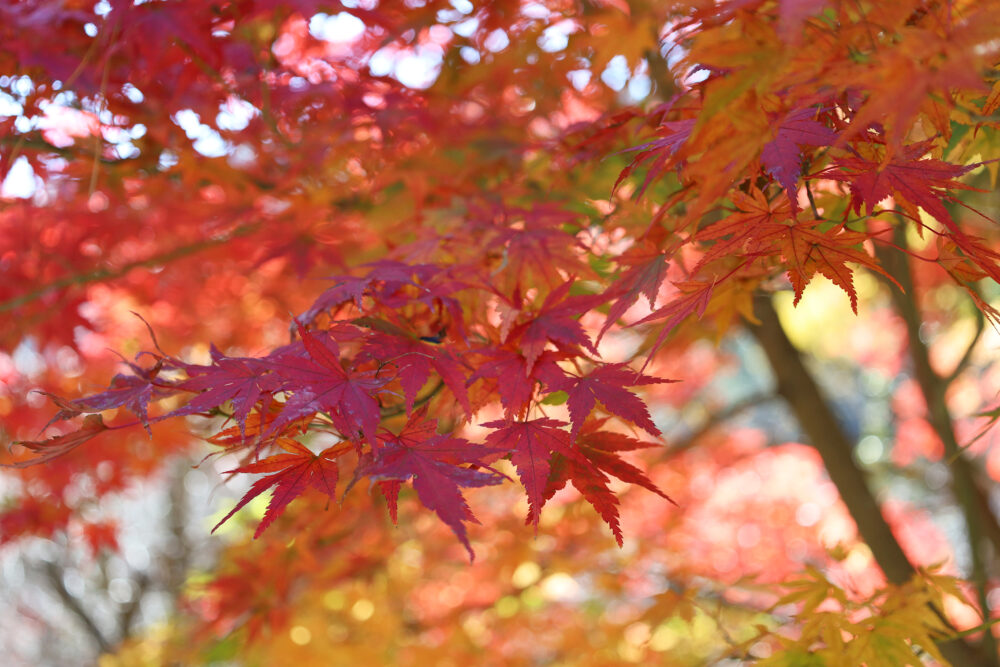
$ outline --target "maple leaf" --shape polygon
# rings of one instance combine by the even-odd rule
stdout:
[[[335,459],[352,448],[345,443],[337,443],[317,455],[299,442],[290,438],[278,438],[276,444],[286,451],[226,472],[229,473],[267,473],[265,477],[256,480],[236,505],[212,529],[213,533],[245,505],[268,489],[274,489],[263,518],[254,533],[254,539],[258,538],[263,532],[284,510],[290,502],[311,487],[334,499],[340,470]]]
[[[754,188],[749,195],[739,192],[731,193],[730,198],[737,207],[737,211],[729,216],[700,230],[695,237],[699,241],[715,241],[696,266],[695,272],[710,261],[733,255],[749,257],[768,256],[780,252],[787,267],[788,276],[795,291],[794,303],[798,303],[808,282],[817,271],[828,277],[848,294],[856,313],[857,296],[853,286],[853,272],[845,263],[856,263],[892,279],[862,248],[862,243],[868,239],[868,235],[839,227],[820,232],[818,227],[831,224],[820,220],[796,221],[788,199],[780,198],[769,202],[761,191]]]
[[[503,248],[501,264],[497,269],[508,289],[503,291],[510,292],[539,282],[556,288],[566,282],[566,275],[583,275],[592,273],[588,265],[579,258],[585,248],[576,237],[563,229],[565,225],[577,222],[574,214],[551,206],[537,206],[533,209],[505,211],[505,215],[519,220],[523,224],[499,229],[490,242],[490,246]]]
[[[714,282],[691,282],[674,283],[680,292],[679,296],[665,305],[632,325],[633,326],[650,322],[663,321],[661,330],[648,355],[641,372],[649,362],[655,352],[673,329],[685,319],[692,315],[702,316],[710,298],[714,287]]]
[[[353,302],[359,311],[364,311],[363,298],[369,291],[374,281],[372,277],[340,276],[332,279],[338,282],[323,292],[306,311],[295,319],[305,327],[313,323],[320,314],[333,310],[346,303]]]
[[[752,257],[771,254],[773,245],[788,233],[788,227],[793,221],[793,213],[790,201],[783,197],[777,197],[770,202],[758,188],[752,188],[749,194],[736,191],[729,196],[737,211],[695,233],[696,241],[714,241],[692,271],[696,273],[704,266],[713,261],[724,257],[735,256]]]
[[[499,420],[481,424],[485,427],[497,429],[486,437],[487,445],[509,453],[528,497],[529,511],[525,523],[533,523],[537,529],[540,512],[546,500],[545,492],[550,472],[550,461],[554,453],[560,453],[571,459],[580,460],[580,454],[573,449],[568,432],[562,428],[567,423],[554,419],[543,418],[520,422]]]
[[[552,371],[546,367],[550,365],[554,366],[560,355],[549,351],[543,352],[538,358],[533,366],[534,372],[528,368],[527,359],[522,355],[508,348],[501,348],[492,350],[484,350],[483,354],[489,361],[482,363],[467,381],[467,386],[481,378],[489,378],[494,379],[501,403],[508,415],[516,415],[525,410],[534,393],[535,377]]]
[[[656,443],[645,442],[620,433],[600,430],[608,419],[590,419],[577,436],[577,445],[583,455],[597,466],[624,482],[643,487],[675,504],[673,500],[659,489],[647,476],[643,471],[619,457],[618,452],[634,451],[662,446]]]
[[[280,415],[270,426],[268,433],[275,433],[293,421],[309,414],[325,411],[342,434],[355,441],[359,430],[368,442],[376,443],[376,431],[380,418],[379,405],[374,395],[388,380],[376,376],[374,372],[350,372],[341,365],[337,343],[329,335],[305,330],[300,323],[298,327],[306,358],[297,353],[297,346],[292,346],[269,358],[278,375],[286,381],[280,388],[294,393],[285,403]]]
[[[567,281],[547,296],[537,314],[532,320],[515,328],[510,335],[515,338],[520,337],[520,347],[526,358],[526,375],[530,375],[535,363],[549,341],[565,345],[580,345],[597,356],[597,350],[584,331],[583,327],[575,317],[588,310],[604,300],[602,296],[567,296],[572,283]]]
[[[77,430],[41,441],[16,441],[12,444],[20,445],[39,455],[35,458],[7,463],[0,463],[0,467],[23,468],[50,461],[71,451],[108,429],[100,414],[91,414],[85,418],[82,426]]]
[[[649,307],[653,308],[661,285],[666,277],[669,264],[664,253],[658,246],[648,243],[631,249],[617,259],[619,266],[629,266],[629,268],[619,279],[612,283],[604,294],[605,298],[616,299],[610,307],[604,324],[598,334],[597,339],[598,345],[609,328],[622,317],[629,308],[637,302],[640,295],[648,299]]]
[[[597,365],[589,374],[576,377],[562,372],[554,373],[549,371],[541,378],[551,391],[565,391],[568,395],[567,404],[572,424],[571,434],[575,436],[598,401],[603,405],[606,411],[634,424],[657,437],[662,433],[653,423],[645,403],[624,387],[674,382],[671,380],[656,378],[638,373],[625,363]]]
[[[411,413],[418,392],[426,383],[433,369],[462,406],[468,416],[472,411],[468,398],[464,367],[449,349],[440,345],[435,345],[404,335],[390,335],[379,332],[369,337],[364,346],[364,354],[383,363],[391,363],[395,368],[405,395],[407,414]]]
[[[398,435],[382,429],[382,446],[369,463],[360,467],[357,473],[384,483],[411,480],[418,497],[425,507],[432,510],[455,534],[474,560],[474,553],[469,542],[464,522],[478,523],[461,493],[460,487],[479,487],[499,484],[504,478],[497,473],[485,472],[462,466],[466,464],[483,465],[486,458],[496,456],[496,450],[461,439],[437,434],[435,421],[427,418],[425,406],[413,414]],[[397,513],[398,484],[382,488],[394,521]]]
[[[934,159],[921,159],[933,146],[933,139],[901,147],[888,161],[878,162],[860,157],[840,158],[829,168],[817,175],[848,183],[851,193],[851,205],[856,214],[860,214],[863,204],[869,213],[881,202],[890,196],[919,224],[918,206],[943,225],[957,245],[993,279],[1000,281],[1000,255],[961,229],[944,206],[944,201],[952,199],[947,190],[976,190],[956,180],[981,164],[957,165]]]
[[[802,161],[799,146],[830,146],[836,139],[836,133],[821,123],[814,121],[815,109],[798,109],[788,113],[778,123],[774,138],[763,147],[761,154],[761,162],[769,174],[785,188],[793,208],[797,208],[797,183],[801,173]]]
[[[843,229],[820,232],[815,228],[825,221],[814,220],[800,223],[787,227],[787,234],[782,240],[782,253],[788,265],[788,275],[795,293],[793,304],[798,303],[809,280],[817,271],[848,293],[853,311],[857,314],[857,294],[853,284],[853,272],[845,263],[855,263],[883,275],[898,286],[895,280],[879,266],[875,260],[861,249],[861,244],[868,238],[866,234]]]
[[[262,399],[268,399],[279,386],[278,379],[266,361],[261,359],[228,357],[219,352],[212,344],[210,353],[213,363],[208,366],[180,364],[189,377],[173,386],[177,389],[201,393],[184,406],[171,412],[166,416],[181,416],[206,412],[227,402],[232,401],[234,418],[239,426],[241,433],[245,433],[247,418],[254,406]]]
[[[678,121],[668,121],[661,124],[656,131],[657,138],[628,149],[628,153],[636,150],[637,154],[630,164],[621,172],[611,191],[616,191],[620,184],[643,164],[652,161],[647,170],[646,178],[633,197],[640,199],[651,183],[661,176],[666,170],[675,165],[674,156],[689,138],[697,123],[697,119],[687,119]]]
[[[155,366],[148,370],[129,363],[136,375],[115,375],[112,379],[109,389],[103,392],[77,399],[68,400],[47,392],[38,392],[47,396],[60,408],[60,412],[50,420],[49,425],[57,421],[71,419],[81,414],[96,413],[124,406],[137,416],[147,432],[151,435],[148,413],[148,404],[154,396],[154,389],[161,390],[153,384],[163,364],[163,360],[158,360]]]
[[[619,546],[623,545],[623,535],[620,527],[618,498],[608,487],[608,473],[623,481],[644,487],[673,503],[642,471],[620,457],[618,452],[631,451],[658,446],[656,444],[640,441],[622,434],[599,430],[608,419],[588,419],[577,437],[576,444],[582,457],[567,457],[558,452],[552,457],[551,474],[545,495],[546,501],[571,481],[573,485],[594,508],[611,529]]]
[[[921,159],[933,146],[933,139],[902,147],[890,156],[889,160],[878,161],[861,157],[844,157],[836,159],[833,165],[819,173],[818,177],[847,182],[851,192],[851,205],[856,215],[861,213],[863,204],[870,214],[877,205],[894,194],[916,219],[916,206],[922,207],[927,213],[950,228],[954,228],[954,222],[942,203],[949,189],[974,189],[955,180],[980,165],[957,165],[934,159]]]

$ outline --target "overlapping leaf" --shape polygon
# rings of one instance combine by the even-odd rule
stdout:
[[[571,434],[576,434],[599,401],[607,412],[634,424],[656,437],[661,433],[655,425],[643,400],[625,387],[638,386],[671,382],[671,380],[651,377],[637,372],[626,364],[603,364],[594,367],[589,373],[579,376],[569,375],[561,371],[546,373],[542,378],[550,391],[565,391],[568,395],[567,403],[572,423]]]
[[[180,416],[207,412],[230,401],[233,408],[233,416],[241,431],[245,432],[247,418],[253,408],[263,399],[267,402],[280,385],[278,376],[274,374],[270,365],[264,359],[228,357],[219,352],[213,345],[211,349],[212,364],[207,366],[181,364],[189,378],[174,385],[178,389],[200,393],[184,406],[171,412],[169,416]]]
[[[73,450],[108,429],[99,414],[91,414],[85,418],[82,426],[74,431],[40,441],[17,441],[12,443],[26,448],[38,455],[34,458],[7,463],[0,463],[2,467],[23,468],[49,461]]]
[[[563,427],[566,423],[558,420],[542,418],[528,421],[493,421],[481,425],[495,430],[487,436],[486,442],[491,447],[509,453],[528,498],[529,512],[526,521],[537,526],[541,510],[546,500],[545,492],[550,474],[550,462],[554,453],[560,453],[569,458],[583,461],[579,453],[573,449],[569,434]]]
[[[465,522],[478,523],[461,493],[461,487],[479,487],[499,484],[504,478],[496,473],[465,467],[469,464],[476,466],[483,465],[487,459],[496,457],[496,450],[461,439],[437,434],[435,421],[427,418],[425,408],[414,413],[398,435],[383,429],[380,438],[382,445],[372,459],[360,468],[357,473],[381,482],[400,482],[412,479],[413,487],[424,506],[434,511],[443,522],[449,526],[474,559],[474,554],[468,539]],[[397,513],[398,483],[382,487],[394,521]]]
[[[558,345],[573,346],[581,346],[596,355],[597,351],[584,330],[577,317],[602,301],[601,296],[568,296],[571,285],[567,280],[563,285],[552,291],[546,298],[538,312],[530,321],[514,329],[511,336],[520,340],[520,347],[526,359],[526,372],[530,374],[537,360],[550,341]]]
[[[325,412],[344,436],[354,440],[360,435],[370,443],[376,442],[376,432],[380,418],[379,405],[375,395],[387,381],[387,377],[378,377],[374,371],[349,371],[340,364],[339,346],[329,335],[306,330],[299,325],[301,342],[305,355],[298,353],[294,346],[267,360],[283,382],[280,388],[292,391],[292,395],[285,403],[280,414],[271,424],[269,433],[278,433],[284,426],[301,417],[318,412]]]
[[[365,344],[365,354],[394,368],[404,391],[407,413],[411,412],[418,393],[434,371],[453,394],[468,415],[472,410],[468,399],[465,370],[454,354],[446,347],[439,345],[433,345],[406,335],[391,335],[379,332],[369,337]]]
[[[573,485],[595,509],[611,529],[620,547],[623,543],[623,536],[620,526],[618,497],[608,488],[609,474],[623,481],[644,487],[669,501],[674,502],[665,494],[639,469],[619,456],[620,452],[632,451],[657,446],[653,443],[643,442],[619,433],[600,430],[608,419],[589,419],[579,433],[575,443],[583,457],[568,457],[560,453],[553,454],[551,468],[551,474],[545,496],[547,500],[571,481]]]
[[[266,473],[265,477],[256,480],[236,505],[217,523],[212,532],[216,530],[249,502],[269,489],[274,489],[264,515],[254,533],[255,540],[282,513],[289,503],[310,487],[315,489],[335,500],[339,469],[336,458],[353,448],[343,442],[328,448],[317,455],[302,444],[290,438],[279,438],[276,444],[286,451],[234,469],[229,473],[248,473],[253,474]]]
[[[761,161],[767,172],[785,188],[792,206],[796,206],[797,196],[797,183],[801,174],[802,164],[801,146],[828,146],[836,140],[836,133],[815,119],[815,109],[797,109],[786,114],[777,125],[774,138],[762,148]]]

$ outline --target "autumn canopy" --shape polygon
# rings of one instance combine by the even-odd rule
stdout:
[[[999,665],[990,609],[1000,606],[1000,529],[992,480],[1000,479],[999,392],[1000,206],[994,194],[1000,156],[1000,1],[866,0],[247,0],[183,2],[0,2],[0,564],[12,591],[18,650],[25,661],[69,660],[37,639],[56,626],[100,664],[276,664],[275,655],[310,664],[548,664]],[[124,506],[160,492],[151,523],[169,538],[140,540]],[[26,613],[33,585],[50,589],[49,608]]]

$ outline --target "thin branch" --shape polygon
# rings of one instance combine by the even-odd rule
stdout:
[[[780,398],[777,394],[769,393],[756,394],[726,406],[721,409],[711,413],[700,425],[684,438],[670,443],[667,450],[667,455],[672,456],[682,453],[694,447],[698,441],[722,424],[757,406]]]
[[[140,570],[132,581],[136,587],[133,595],[129,602],[123,606],[118,616],[118,627],[120,640],[124,641],[131,636],[143,598],[149,590],[151,584],[151,580],[148,574]]]
[[[67,590],[63,582],[62,573],[57,565],[49,561],[44,564],[45,573],[49,584],[67,610],[77,617],[84,627],[87,633],[95,642],[103,653],[112,650],[112,644],[104,635],[94,620],[76,597]]]
[[[415,400],[412,408],[417,408],[421,407],[427,403],[442,390],[445,385],[444,380],[439,380],[437,384],[425,395]],[[406,409],[405,404],[383,409],[380,413],[382,419],[395,417],[405,413]]]
[[[967,367],[971,361],[972,355],[984,332],[985,328],[985,317],[979,308],[974,308],[976,319],[976,330],[973,337],[970,342],[963,355],[953,370],[943,381],[946,386],[950,386]],[[969,285],[968,289],[975,289],[973,285]]]
[[[230,233],[219,238],[201,241],[184,246],[141,260],[130,262],[116,268],[102,268],[86,273],[64,276],[35,289],[0,303],[0,313],[9,311],[43,297],[51,291],[74,286],[78,286],[120,278],[135,269],[153,267],[171,262],[207,249],[226,244],[234,239],[253,233],[258,227],[257,222],[238,227]]]
[[[817,206],[808,179],[804,183],[805,189],[812,213],[817,220],[823,219],[820,214]]]

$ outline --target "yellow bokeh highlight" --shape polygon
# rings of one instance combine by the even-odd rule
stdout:
[[[297,645],[302,646],[309,644],[312,639],[312,634],[308,628],[300,625],[296,625],[291,628],[289,632],[289,636],[292,642]]]
[[[375,609],[373,602],[367,599],[360,599],[354,603],[351,609],[351,615],[354,619],[362,622],[368,620],[373,616]]]
[[[527,561],[521,563],[515,570],[511,578],[511,583],[518,588],[525,588],[537,582],[541,576],[541,568],[534,562]]]

